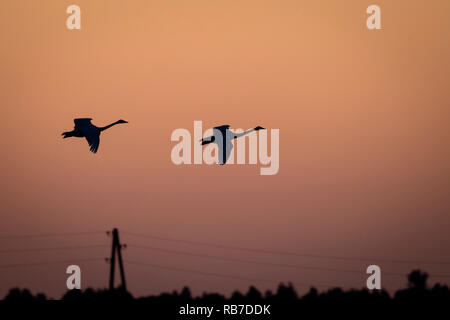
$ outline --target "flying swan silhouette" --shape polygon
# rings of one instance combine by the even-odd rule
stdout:
[[[62,133],[63,138],[76,137],[85,137],[90,147],[90,152],[96,153],[98,149],[100,141],[100,133],[105,130],[117,124],[128,123],[127,121],[123,120],[119,120],[106,126],[102,127],[97,127],[91,123],[92,118],[78,118],[74,120],[75,126],[73,131],[65,132]]]
[[[246,135],[254,131],[257,131],[265,128],[258,126],[254,128],[241,133],[234,133],[229,129],[230,125],[224,125],[218,126],[213,128],[213,135],[209,137],[206,137],[200,140],[202,146],[207,144],[214,143],[218,144],[219,156],[219,164],[224,165],[228,159],[231,153],[233,146],[232,140]]]

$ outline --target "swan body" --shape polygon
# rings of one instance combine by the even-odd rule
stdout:
[[[254,131],[257,131],[265,128],[258,126],[254,128],[241,133],[235,133],[229,130],[230,125],[224,125],[218,126],[213,128],[213,135],[209,137],[204,138],[200,140],[201,144],[204,145],[211,143],[216,143],[218,146],[219,155],[218,156],[219,164],[224,165],[228,159],[231,153],[233,146],[232,140],[236,139],[242,136],[244,136]]]
[[[119,120],[104,127],[97,127],[91,123],[92,118],[78,118],[73,120],[75,125],[74,130],[67,132],[62,133],[63,138],[75,137],[86,138],[90,148],[90,152],[97,153],[100,141],[100,133],[105,130],[117,124],[128,123],[127,121],[123,120]]]

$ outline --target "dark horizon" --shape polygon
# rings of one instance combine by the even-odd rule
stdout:
[[[168,292],[162,292],[158,295],[146,295],[138,297],[134,296],[120,285],[112,289],[100,288],[96,289],[92,288],[67,290],[59,299],[66,300],[75,299],[110,299],[115,298],[144,300],[153,298],[176,299],[181,298],[193,301],[198,301],[209,296],[214,296],[220,300],[226,300],[247,299],[255,301],[257,300],[272,299],[279,302],[288,302],[292,300],[304,300],[313,297],[332,295],[342,295],[350,293],[364,295],[383,296],[389,300],[404,299],[408,302],[413,294],[427,295],[434,292],[438,298],[446,299],[450,303],[450,291],[447,285],[443,285],[439,283],[429,283],[429,273],[416,269],[405,275],[408,284],[403,288],[391,293],[383,289],[378,290],[376,289],[370,290],[364,287],[360,288],[352,288],[347,290],[337,287],[320,290],[312,285],[305,295],[300,295],[292,282],[284,283],[279,283],[275,292],[270,290],[262,291],[252,285],[249,286],[248,290],[242,293],[238,290],[234,290],[229,297],[220,293],[207,292],[194,296],[188,286],[184,286],[179,292],[175,289]],[[21,299],[32,299],[39,300],[54,299],[45,295],[45,293],[39,292],[32,294],[28,289],[15,287],[10,289],[4,300]],[[340,297],[334,297],[338,302]]]

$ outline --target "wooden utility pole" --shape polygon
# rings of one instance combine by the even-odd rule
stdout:
[[[117,251],[121,280],[123,289],[126,290],[126,285],[125,276],[122,258],[121,251],[122,246],[121,245],[119,240],[118,229],[114,228],[112,232],[112,249],[110,261],[110,273],[109,290],[114,290],[115,268],[116,251]]]

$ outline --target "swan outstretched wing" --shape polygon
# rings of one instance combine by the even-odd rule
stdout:
[[[91,120],[93,119],[91,118],[76,118],[78,119],[74,119],[75,128],[77,129],[78,128],[80,129],[84,127],[91,126],[92,126]]]
[[[230,156],[231,152],[233,148],[233,144],[230,140],[226,140],[226,142],[224,146],[223,147],[220,143],[218,146],[219,152],[219,164],[223,165],[226,164],[226,163]]]
[[[217,130],[218,130],[224,134],[225,134],[228,129],[229,131],[230,125],[220,125],[222,126],[217,126],[212,129]]]
[[[98,129],[94,127],[84,127],[82,130],[88,143],[90,147],[90,151],[94,153],[96,153],[98,149],[100,141],[100,133]]]
[[[100,141],[100,132],[97,127],[94,126],[91,122],[92,118],[77,118],[79,119],[74,119],[75,127],[75,129],[81,131],[85,137],[90,147],[90,151],[94,153],[96,153],[98,149]]]
[[[218,163],[222,165],[226,164],[226,163],[229,158],[233,148],[233,144],[230,138],[229,137],[230,133],[225,133],[228,135],[223,139],[216,139],[216,142],[218,146]]]

